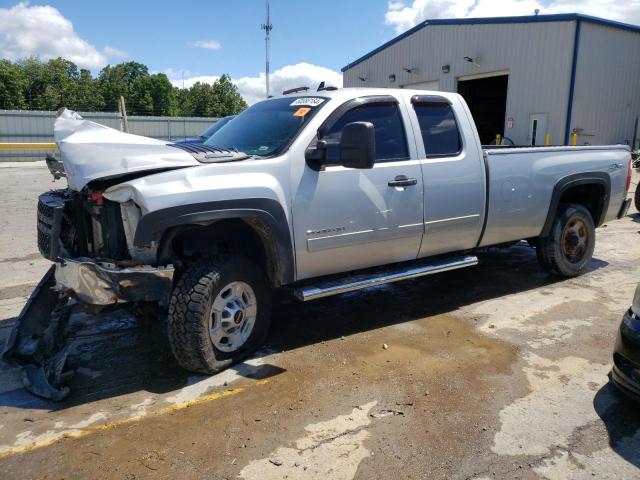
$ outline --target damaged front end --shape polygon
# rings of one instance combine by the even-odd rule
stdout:
[[[70,372],[64,372],[68,352],[67,339],[70,334],[69,319],[74,307],[79,306],[85,310],[94,313],[108,307],[152,302],[165,307],[169,302],[174,272],[173,266],[155,266],[142,264],[140,258],[154,257],[154,251],[136,252],[136,258],[132,258],[125,231],[137,223],[137,218],[129,211],[131,225],[123,221],[122,210],[133,207],[108,201],[94,191],[76,192],[69,190],[55,190],[42,194],[39,198],[37,213],[38,246],[42,255],[54,263],[34,291],[18,317],[2,354],[2,360],[23,365],[23,383],[26,389],[35,395],[55,401],[64,399],[70,390],[63,385],[70,377]]]
[[[135,165],[135,174],[125,171],[117,172],[102,159],[97,159],[97,164],[81,164],[63,156],[65,152],[83,155],[83,163],[91,156],[92,144],[84,144],[84,150],[78,150],[78,143],[84,143],[85,138],[81,135],[77,144],[70,140],[74,134],[96,131],[105,138],[105,127],[89,125],[83,119],[77,119],[79,129],[70,128],[73,118],[63,118],[62,125],[66,130],[66,136],[60,141],[68,148],[62,148],[64,172],[52,158],[47,163],[55,178],[67,177],[69,188],[49,191],[40,195],[37,208],[37,240],[40,254],[54,263],[34,291],[18,317],[1,356],[3,360],[23,366],[23,385],[33,394],[55,401],[63,400],[70,391],[63,384],[70,378],[70,372],[64,372],[68,353],[69,319],[72,311],[78,307],[93,313],[108,307],[154,303],[166,308],[170,297],[174,272],[173,265],[156,265],[157,244],[145,248],[135,248],[133,242],[136,226],[142,215],[140,208],[132,200],[120,202],[111,201],[103,191],[134,176],[138,177],[158,170],[151,164],[148,172],[141,172],[141,161],[128,160]],[[141,142],[136,136],[134,152],[146,143],[152,152],[160,148],[157,142],[152,140]],[[113,130],[113,137],[120,141],[125,134]],[[105,172],[109,173],[108,179],[90,177]],[[111,143],[110,147],[121,148],[122,144]],[[123,167],[123,162],[115,160],[113,164]],[[107,141],[100,146],[105,150]]]

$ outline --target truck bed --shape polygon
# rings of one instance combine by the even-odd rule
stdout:
[[[625,144],[611,146],[564,146],[483,148],[487,174],[488,192],[488,205],[484,231],[480,246],[487,246],[527,238],[537,237],[544,226],[552,199],[553,191],[560,180],[585,176],[610,177],[606,211],[601,220],[608,221],[616,217],[619,208],[626,195],[625,187],[630,150]]]

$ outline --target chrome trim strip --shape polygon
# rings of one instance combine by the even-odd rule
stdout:
[[[332,238],[338,238],[357,235],[364,234],[366,234],[374,232],[374,230],[370,229],[366,230],[359,231],[343,233],[334,235],[329,235],[320,237],[316,237],[308,240],[322,240]]]
[[[391,270],[386,273],[366,277],[361,275],[359,279],[355,279],[341,283],[311,285],[298,288],[294,290],[294,294],[297,299],[303,301],[308,301],[348,292],[384,284],[457,269],[473,266],[478,264],[478,259],[474,256],[466,256],[452,259],[447,259],[426,265],[416,266]]]
[[[339,234],[312,238],[307,238],[307,250],[310,252],[314,252],[334,248],[349,246],[361,243],[369,243],[375,241],[374,230],[369,229],[360,231],[343,233]]]
[[[449,222],[463,220],[475,218],[479,218],[481,216],[478,214],[474,214],[470,215],[462,216],[458,217],[454,217],[443,219],[436,220],[425,222],[425,225],[429,225],[434,224]]]

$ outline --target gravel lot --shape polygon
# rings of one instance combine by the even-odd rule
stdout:
[[[213,377],[193,376],[177,368],[170,355],[161,319],[138,323],[126,313],[77,317],[84,327],[74,335],[71,363],[76,369],[70,397],[59,405],[33,398],[21,389],[19,370],[0,364],[0,470],[2,478],[66,478],[297,479],[316,478],[351,479],[640,478],[640,408],[619,395],[608,382],[613,342],[621,316],[629,304],[640,275],[640,216],[633,209],[628,217],[599,228],[595,257],[586,276],[560,282],[538,269],[534,250],[524,245],[482,253],[478,267],[302,304],[282,300],[275,305],[273,331],[263,352],[245,363]],[[49,263],[38,256],[35,238],[35,208],[37,194],[53,186],[46,168],[34,165],[16,168],[0,166],[0,337],[3,342],[17,314]]]

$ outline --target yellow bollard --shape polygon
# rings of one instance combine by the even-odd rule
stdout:
[[[576,146],[577,144],[577,133],[572,133],[571,136],[571,144],[572,146]]]
[[[501,145],[502,139],[501,135],[500,134],[496,134],[495,141],[496,139],[496,145]]]
[[[545,146],[549,146],[550,144],[550,135],[548,132],[545,136]]]

